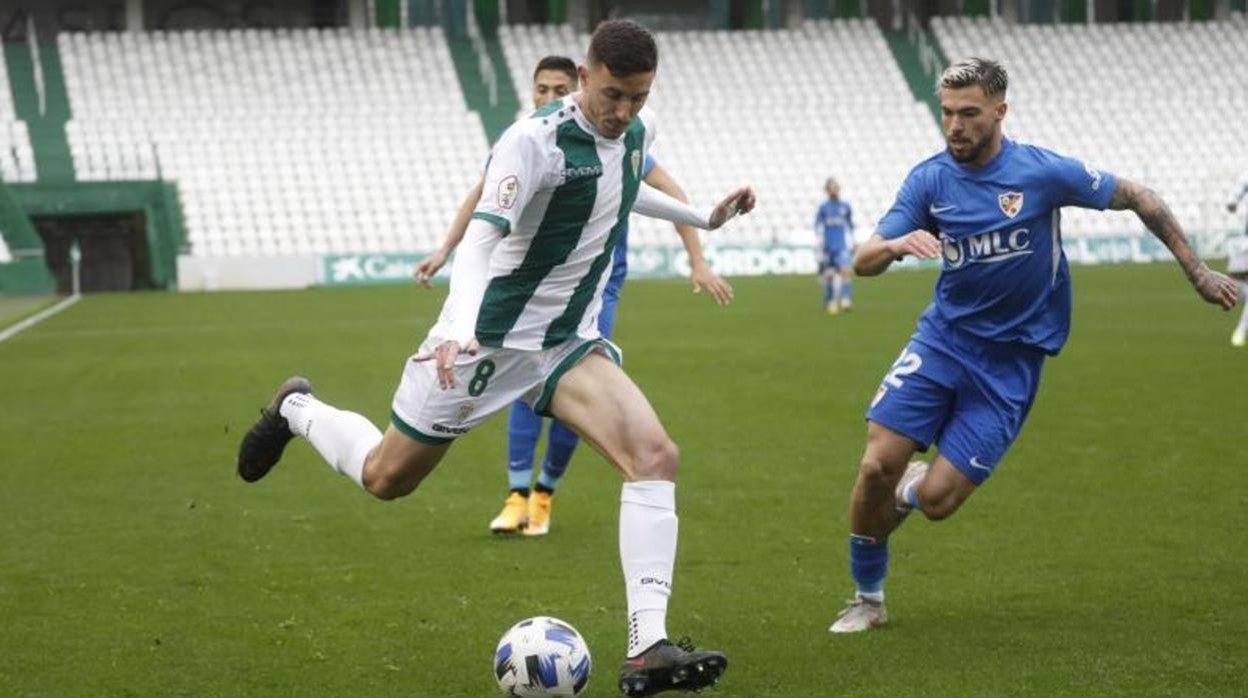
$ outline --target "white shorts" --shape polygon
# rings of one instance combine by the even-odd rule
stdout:
[[[434,444],[446,443],[466,433],[492,415],[506,408],[517,400],[524,400],[540,415],[549,416],[549,405],[559,379],[591,351],[597,351],[618,364],[622,363],[619,347],[604,338],[589,340],[577,337],[546,350],[530,351],[482,346],[475,356],[460,353],[454,365],[455,386],[445,391],[438,385],[434,360],[419,362],[408,360],[392,403],[391,423],[400,431],[418,441]],[[428,340],[420,348],[420,353],[432,353],[433,349]]]

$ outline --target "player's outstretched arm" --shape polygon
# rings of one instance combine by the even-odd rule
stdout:
[[[1150,232],[1165,244],[1174,256],[1195,290],[1209,303],[1219,305],[1228,311],[1238,302],[1238,285],[1226,276],[1210,269],[1192,249],[1180,225],[1166,204],[1156,192],[1144,185],[1124,178],[1119,178],[1108,207],[1115,210],[1133,210]]]
[[[445,264],[450,255],[462,241],[476,206],[481,197],[484,179],[480,178],[469,192],[461,204],[439,249],[420,262],[416,268],[414,274],[421,286],[430,287],[430,280]]]
[[[698,234],[695,227],[675,222],[674,226],[689,257],[691,273],[690,277],[693,293],[698,294],[705,288],[716,304],[726,305],[733,299],[733,289],[729,283],[716,275],[704,258]],[[645,178],[644,182],[681,202],[688,203],[688,198],[682,187],[660,165],[655,164]]]
[[[853,272],[859,276],[872,276],[880,274],[888,268],[893,261],[899,260],[908,254],[923,259],[935,259],[942,253],[940,243],[933,235],[923,230],[916,230],[899,237],[890,239],[884,237],[877,232],[856,249],[853,261]]]
[[[734,191],[708,212],[698,210],[650,186],[642,183],[633,206],[635,212],[642,215],[710,230],[717,229],[738,213],[744,214],[752,210],[756,203],[756,197],[751,187],[742,187]]]

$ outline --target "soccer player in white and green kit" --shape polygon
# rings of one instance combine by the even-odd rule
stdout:
[[[296,376],[282,385],[240,445],[238,472],[248,482],[260,479],[274,466],[294,434],[305,437],[333,468],[382,500],[409,495],[439,462],[455,439],[520,397],[540,414],[557,417],[600,451],[623,474],[618,543],[627,592],[629,647],[619,686],[626,695],[649,695],[670,690],[696,690],[714,683],[728,665],[724,654],[669,643],[665,622],[673,575],[678,528],[674,492],[679,453],[644,395],[620,367],[620,349],[599,335],[597,319],[612,257],[631,211],[712,230],[755,205],[750,188],[736,190],[710,211],[699,211],[641,183],[641,166],[655,136],[655,116],[644,108],[657,67],[657,47],[649,31],[631,21],[607,21],[594,32],[585,65],[577,67],[582,91],[552,104],[509,129],[495,146],[486,172],[482,196],[452,268],[451,289],[440,316],[416,356],[407,362],[392,404],[392,423],[384,435],[363,416],[334,408],[312,396],[309,381]]]

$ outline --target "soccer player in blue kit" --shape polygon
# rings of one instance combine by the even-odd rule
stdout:
[[[1069,336],[1072,283],[1060,239],[1060,208],[1066,206],[1134,211],[1147,228],[1168,247],[1197,293],[1206,301],[1230,310],[1238,300],[1236,284],[1200,261],[1165,203],[1149,188],[1039,147],[1013,142],[1002,134],[1008,74],[996,61],[972,58],[951,65],[940,75],[939,92],[947,149],[917,165],[905,179],[893,205],[855,256],[854,269],[861,276],[875,276],[904,255],[943,260],[933,302],[920,317],[917,330],[885,376],[869,407],[866,445],[851,500],[850,569],[858,592],[829,629],[835,633],[861,632],[886,623],[883,585],[888,565],[888,536],[914,508],[933,521],[950,517],[995,470],[1020,430],[1035,397],[1045,357],[1057,354]],[[940,454],[930,463],[910,460],[915,452],[936,444]]]
[[[816,247],[819,263],[819,273],[824,285],[824,301],[827,312],[833,314],[850,310],[852,303],[852,281],[851,266],[853,223],[851,206],[840,198],[840,186],[836,179],[829,177],[824,184],[828,198],[820,205],[815,218]]]

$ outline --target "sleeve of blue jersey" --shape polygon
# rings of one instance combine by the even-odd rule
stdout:
[[[1116,178],[1112,173],[1098,169],[1076,158],[1065,156],[1043,149],[1037,149],[1043,157],[1054,186],[1058,194],[1056,205],[1104,210],[1108,207],[1116,185]]]
[[[891,208],[886,212],[877,225],[876,232],[886,239],[896,238],[918,229],[928,229],[929,219],[927,208],[930,196],[926,185],[927,179],[924,175],[925,170],[920,166],[910,172],[901,187]]]

